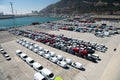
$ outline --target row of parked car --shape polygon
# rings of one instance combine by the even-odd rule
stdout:
[[[58,35],[50,34],[43,32],[39,32],[28,30],[11,30],[10,32],[15,35],[17,34],[18,35],[24,36],[37,41],[48,45],[61,50],[69,53],[75,55],[79,56],[86,59],[94,62],[98,62],[100,59],[98,55],[94,53],[96,52],[94,51],[98,51],[103,52],[107,51],[107,47],[104,45],[103,44],[91,43],[87,41],[75,39],[66,37],[63,35]]]
[[[68,69],[70,65],[71,66],[81,70],[86,70],[84,69],[82,64],[78,62],[73,62],[71,59],[63,57],[62,55],[58,55],[54,53],[56,52],[50,52],[49,50],[45,49],[42,47],[41,47],[34,43],[30,42],[27,41],[23,39],[19,39],[18,41],[17,39],[17,43],[18,43],[27,48],[39,55],[45,58],[46,59],[47,59],[52,62],[66,69]]]
[[[117,29],[112,26],[108,26],[107,24],[103,24],[99,25],[92,23],[94,24],[90,23],[92,24],[84,24],[80,25],[76,24],[72,25],[74,24],[70,24],[56,23],[42,23],[39,25],[37,25],[34,27],[47,29],[52,30],[50,29],[55,30],[59,30],[60,29],[65,30],[78,32],[87,33],[92,33],[97,37],[103,37],[101,38],[106,37],[108,37],[112,35],[119,34],[120,34],[117,30]],[[67,23],[66,20],[65,22]]]
[[[120,34],[116,29],[115,30],[111,28],[113,27],[111,27],[106,29],[96,28],[82,27],[76,27],[78,28],[74,27],[71,27],[67,26],[69,27],[63,27],[58,29],[60,29],[65,30],[78,32],[87,33],[92,33],[97,37],[101,37],[102,38],[106,37],[110,37],[111,35]],[[105,27],[106,27],[106,26],[105,25]]]
[[[7,59],[5,60],[11,60],[11,58],[7,52],[0,46],[0,51],[2,55]]]
[[[28,54],[23,53],[21,50],[16,50],[16,55],[18,56],[30,66],[34,68],[33,69],[37,71],[38,72],[34,74],[34,79],[37,80],[54,80],[55,76],[49,69],[45,68],[40,64],[30,57],[26,55]]]

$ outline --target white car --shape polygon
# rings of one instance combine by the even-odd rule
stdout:
[[[20,56],[22,53],[22,51],[20,50],[16,50],[16,55]]]
[[[56,56],[60,62],[61,60],[62,62],[63,58],[62,55],[56,55]]]
[[[100,60],[99,56],[96,54],[91,54],[91,57],[95,58],[96,60]]]
[[[46,53],[43,51],[38,51],[37,55],[38,53],[41,57],[42,56]]]
[[[46,49],[45,50],[44,48],[44,52],[47,53],[50,51]]]
[[[5,52],[4,49],[0,48],[0,52],[3,53]]]
[[[40,73],[45,76],[48,80],[54,80],[55,76],[51,71],[46,68],[45,68],[43,69],[42,69]]]
[[[20,40],[16,40],[16,41],[18,44]]]
[[[62,67],[64,68],[68,68],[68,66],[66,62],[64,61],[58,61],[57,64]]]
[[[69,65],[73,64],[72,63],[72,60],[68,58],[65,58],[64,61]]]
[[[11,59],[7,52],[2,53],[3,55],[6,59],[7,60],[11,60]]]
[[[43,57],[47,59],[51,58],[50,57],[50,54],[44,54]]]
[[[34,43],[30,42],[29,45],[34,45]]]
[[[21,59],[25,61],[28,56],[24,53],[20,54],[20,57],[23,58]]]
[[[22,42],[23,47],[26,43],[24,42]]]
[[[39,51],[43,51],[45,49],[42,47],[38,47]]]
[[[26,40],[26,44],[29,44],[28,40],[27,42]]]
[[[73,62],[72,65],[74,67],[79,69],[83,69],[83,65],[81,63],[77,62]]]
[[[49,52],[50,56],[53,57],[56,55],[55,52]]]
[[[31,46],[27,47],[31,50],[33,49],[33,46]]]
[[[29,46],[29,44],[25,44],[25,47],[28,48]]]
[[[57,61],[59,60],[55,57],[50,57],[49,60],[55,63],[59,62]]]
[[[35,62],[32,58],[28,57],[25,59],[25,60],[27,64],[31,66],[32,68],[33,66],[34,61]]]
[[[39,46],[36,44],[33,45],[34,48],[38,48]]]
[[[33,50],[36,54],[38,51],[38,49],[37,48],[33,48]]]
[[[37,72],[34,74],[34,80],[47,80],[41,73]]]
[[[44,67],[37,62],[34,62],[33,64],[33,68],[38,72],[40,72],[43,68]]]
[[[22,44],[23,41],[22,42],[20,39],[19,44]]]

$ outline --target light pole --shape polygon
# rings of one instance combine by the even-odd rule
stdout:
[[[9,2],[11,7],[13,20],[13,24],[15,27],[15,18],[13,6],[13,2]]]

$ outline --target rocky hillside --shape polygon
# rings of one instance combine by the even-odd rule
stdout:
[[[88,13],[92,12],[95,13],[110,13],[112,14],[113,12],[120,11],[120,0],[60,0],[60,1],[54,4],[52,4],[48,6],[44,9],[40,11],[40,14],[48,15],[49,14],[73,14]]]

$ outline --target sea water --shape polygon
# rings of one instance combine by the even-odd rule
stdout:
[[[60,18],[46,17],[24,17],[22,18],[8,19],[0,19],[0,28],[5,28],[16,27],[28,25],[32,24],[32,22],[47,22],[59,20],[62,20],[64,18]]]

